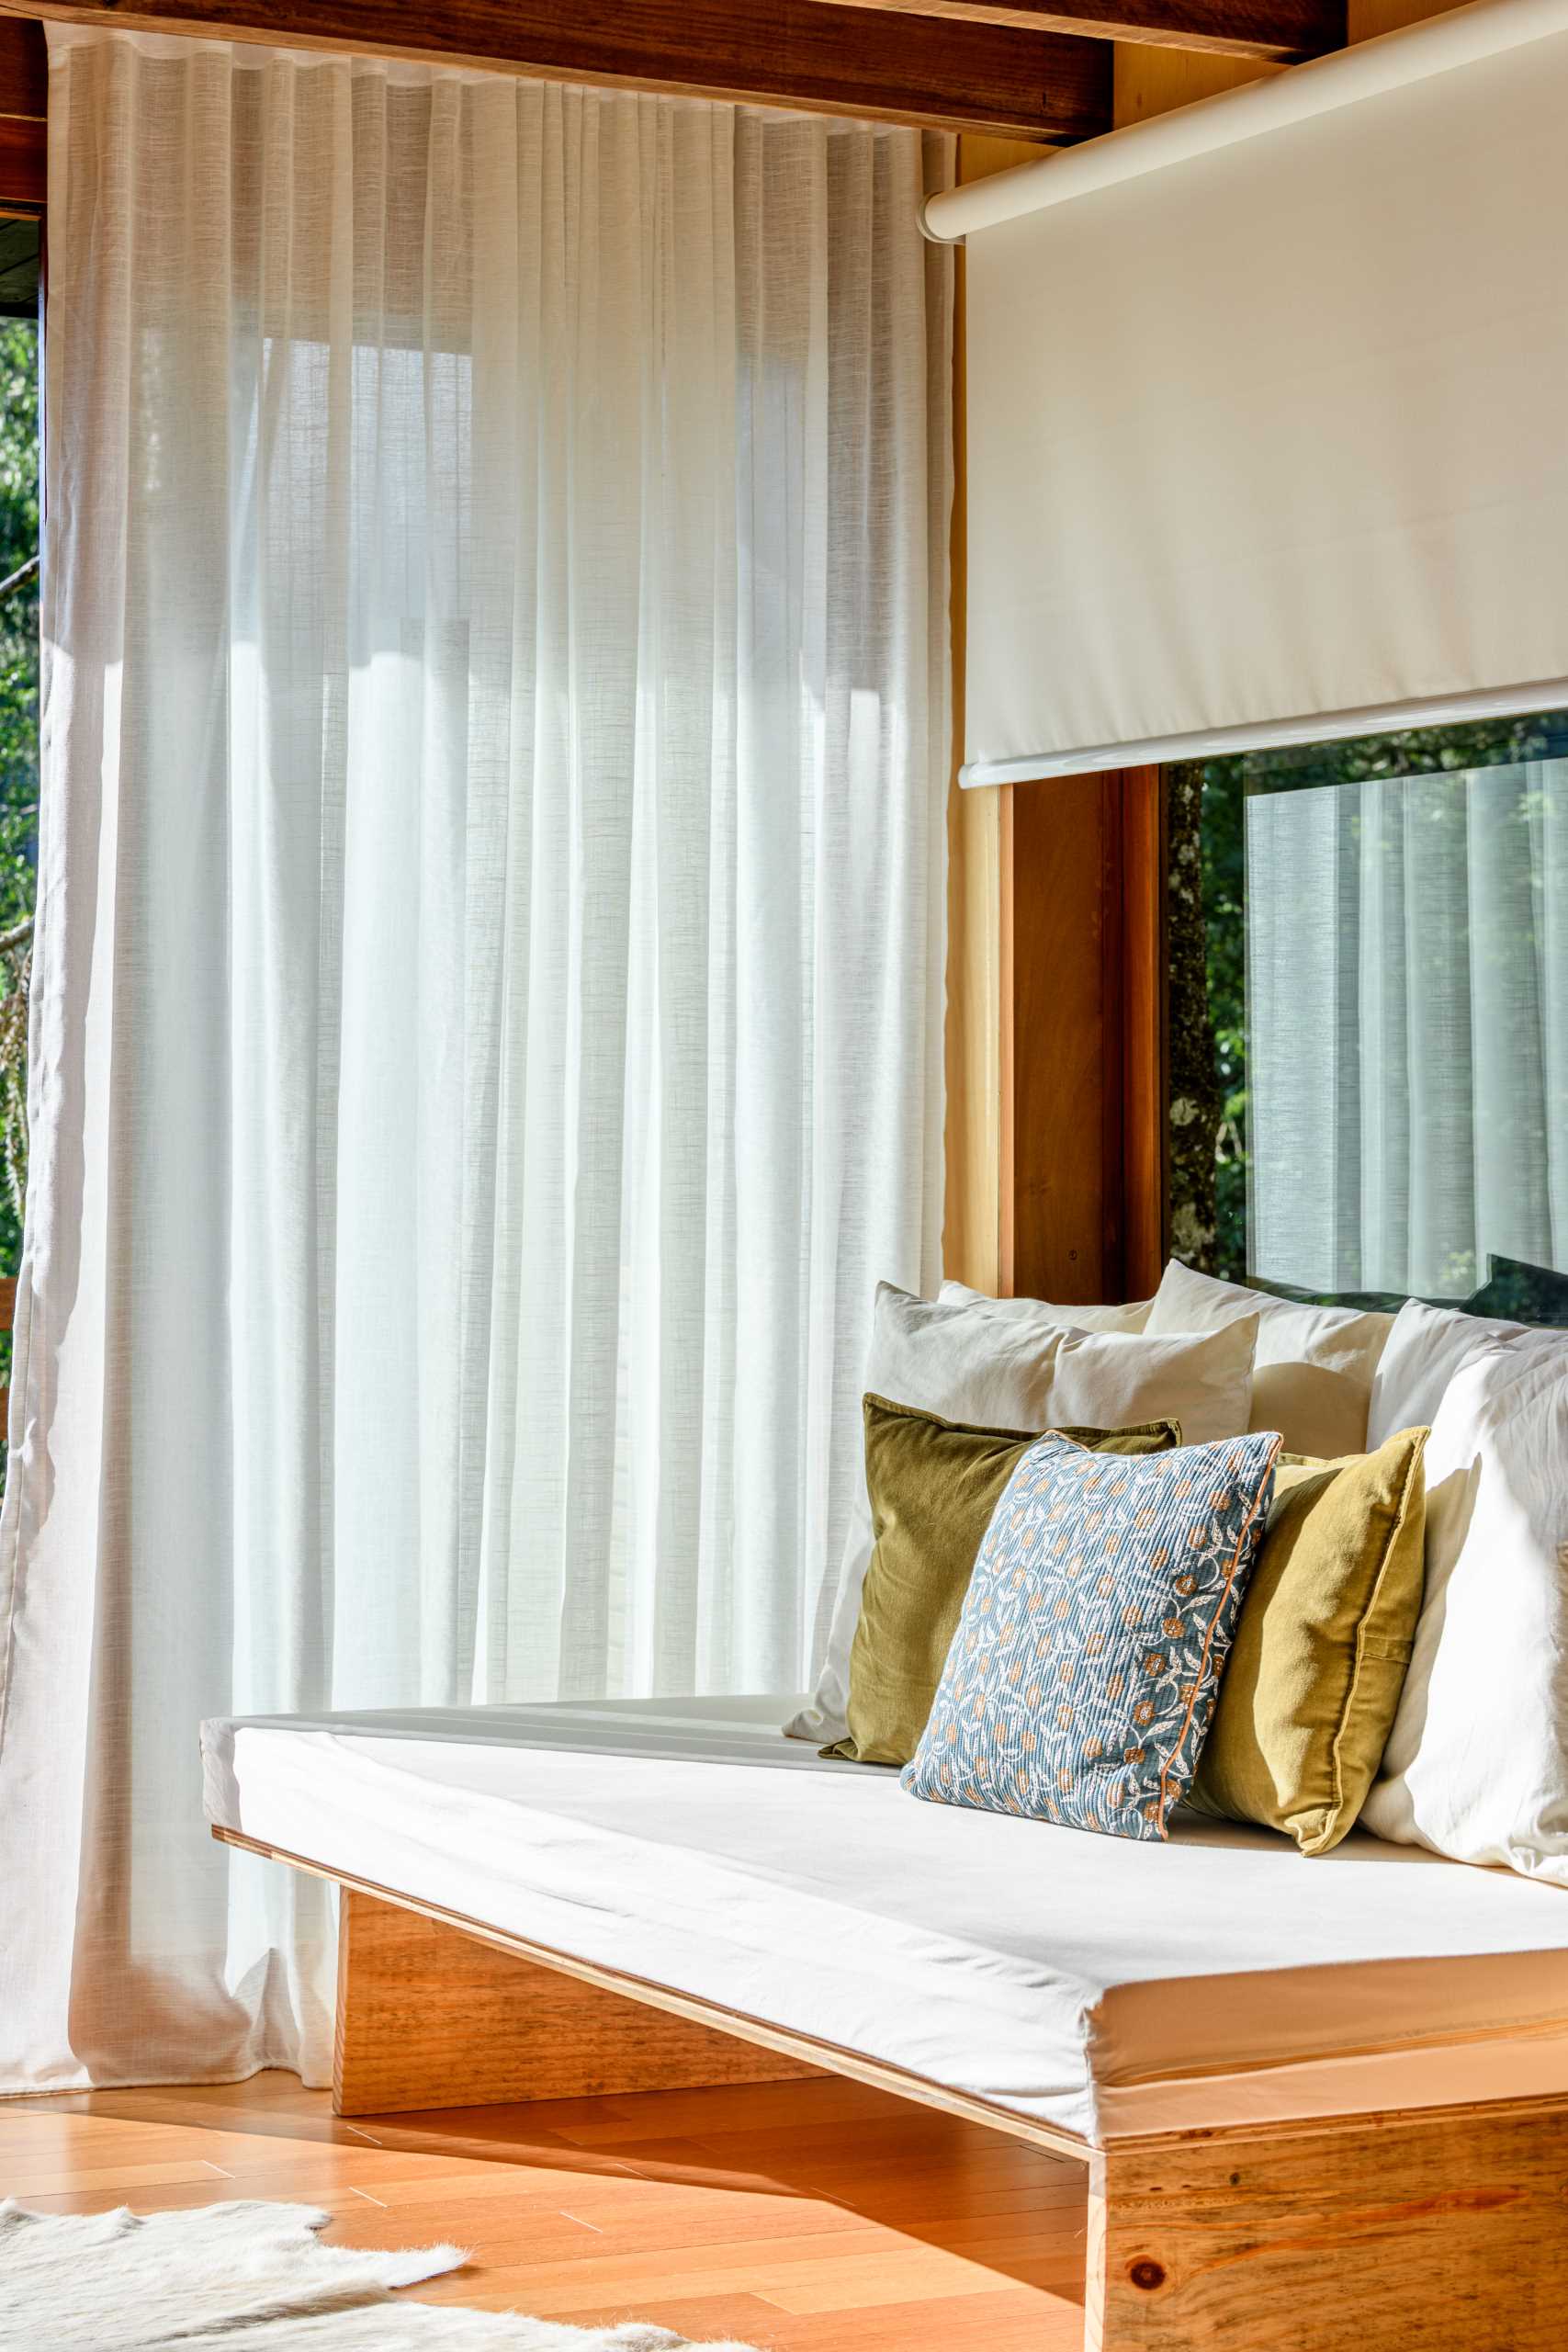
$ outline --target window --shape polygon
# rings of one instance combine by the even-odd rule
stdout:
[[[13,1285],[19,1263],[27,1159],[27,1034],[36,879],[39,685],[39,224],[35,219],[0,219],[0,1462],[4,1457],[4,1392],[9,1378]]]
[[[1568,1270],[1568,713],[1433,729],[1189,763],[1168,771],[1170,820],[1172,1240],[1178,1253],[1210,1271],[1330,1296],[1465,1298],[1487,1282],[1494,1257]]]

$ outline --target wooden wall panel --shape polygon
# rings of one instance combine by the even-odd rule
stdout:
[[[967,382],[964,353],[965,288],[963,248],[956,254],[953,429],[955,471],[951,547],[953,758],[948,799],[948,906],[944,1270],[949,1276],[994,1294],[999,1288],[999,1107],[1001,1101],[1000,792],[995,788],[964,793],[956,784],[964,735],[964,649],[966,620],[966,511],[964,480]],[[1038,149],[1018,141],[967,136],[959,142],[958,177],[967,183],[1034,158]]]
[[[1157,1281],[1165,1253],[1164,866],[1162,801],[1157,770],[1141,769],[1008,788],[1001,795],[1000,918],[999,1292],[1072,1303],[1146,1295]]]
[[[1127,1296],[1146,1296],[1157,1286],[1167,1254],[1168,1113],[1166,911],[1167,833],[1160,770],[1146,766],[1125,772],[1122,779],[1121,851],[1123,933],[1120,970],[1122,1059],[1122,1281]]]
[[[1260,60],[1168,50],[1143,50],[1118,43],[1115,55],[1113,115],[1115,127],[1119,129],[1265,77],[1282,69]]]
[[[1348,40],[1352,42],[1363,40],[1445,12],[1454,0],[1348,0]]]
[[[1107,1120],[1117,1089],[1118,1038],[1105,980],[1118,948],[1111,865],[1111,780],[1089,775],[1043,786],[1004,786],[1001,797],[1001,993],[1000,1293],[1082,1301],[1113,1295],[1120,1279],[1120,1236],[1109,1209],[1116,1137]]]
[[[40,210],[46,199],[47,163],[46,114],[47,99],[47,55],[41,25],[0,15],[0,213]]]
[[[43,209],[47,196],[47,145],[44,123],[0,115],[0,214],[29,216]]]

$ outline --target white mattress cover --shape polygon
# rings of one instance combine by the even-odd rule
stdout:
[[[1095,2142],[1133,2132],[1568,2090],[1568,1894],[1355,1834],[1331,1855],[1307,1860],[1270,1833],[1179,1816],[1168,1844],[1139,1844],[911,1801],[890,1770],[825,1762],[776,1730],[791,1702],[768,1698],[214,1721],[202,1726],[208,1814],[214,1823],[389,1889],[874,2058]]]

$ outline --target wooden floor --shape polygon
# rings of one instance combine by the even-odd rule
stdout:
[[[701,2340],[730,2336],[779,2352],[1080,2352],[1086,2173],[1012,2140],[837,2078],[339,2121],[326,2098],[276,2072],[235,2086],[152,2089],[0,2103],[0,2189],[37,2211],[156,2210],[254,2197],[316,2204],[333,2212],[332,2238],[364,2246],[415,2245],[446,2238],[473,2249],[471,2266],[415,2291],[426,2298],[590,2323],[640,2316]]]

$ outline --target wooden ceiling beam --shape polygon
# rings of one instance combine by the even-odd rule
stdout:
[[[1052,142],[1075,141],[1107,130],[1111,121],[1111,49],[1105,40],[976,18],[846,6],[830,0],[611,0],[589,9],[576,0],[147,0],[147,5],[105,5],[98,0],[0,0],[0,14],[390,56],[592,84],[752,102]]]
[[[835,4],[879,13],[934,17],[952,23],[1005,26],[1039,34],[1085,35],[1120,41],[1285,63],[1298,62],[1345,46],[1347,37],[1347,0],[835,0]]]

